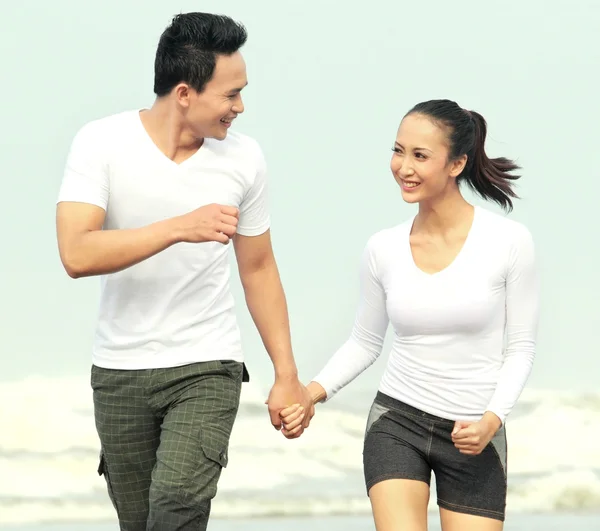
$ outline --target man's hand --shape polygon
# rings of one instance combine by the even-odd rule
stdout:
[[[178,223],[179,240],[183,242],[194,243],[208,242],[213,241],[228,244],[231,238],[236,234],[239,215],[239,211],[236,207],[214,204],[209,204],[176,218]]]
[[[283,433],[286,437],[296,438],[308,426],[315,411],[308,390],[300,383],[292,349],[287,305],[276,262],[274,257],[269,230],[260,235],[251,237],[237,234],[233,241],[241,280],[248,308],[268,354],[272,361],[275,374],[275,382],[266,401],[272,425],[278,430],[282,430],[281,411],[289,406],[296,404],[303,407],[305,413],[298,431],[293,434]]]
[[[294,436],[301,434],[303,430],[302,422],[305,417],[305,409],[297,403],[279,412],[282,423],[282,433],[288,438],[295,438]],[[318,403],[325,399],[327,394],[324,388],[317,382],[311,381],[306,387],[312,402],[312,409],[310,413],[311,419],[315,412],[314,407]]]
[[[482,452],[492,439],[501,426],[501,420],[494,414],[490,412],[486,412],[482,418],[477,422],[461,421],[456,421],[451,436],[455,446],[460,452],[466,455],[478,455]]]
[[[97,206],[78,202],[62,202],[57,205],[56,219],[58,244],[61,260],[69,276],[76,278],[116,273],[139,263],[180,242],[188,242],[195,243],[213,241],[227,244],[237,229],[238,210],[234,207],[213,204],[202,207],[181,216],[165,219],[139,228],[127,229],[104,230],[105,210]]]
[[[309,425],[311,419],[314,415],[314,406],[310,394],[304,385],[299,381],[297,377],[290,377],[288,378],[276,378],[275,382],[270,392],[267,402],[271,422],[275,429],[282,430],[283,434],[288,438],[298,438]],[[302,408],[303,417],[298,426],[295,426],[293,433],[289,432],[284,426],[280,415],[283,410],[291,405],[295,405]]]

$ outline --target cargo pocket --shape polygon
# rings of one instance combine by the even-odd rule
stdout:
[[[100,454],[98,467],[97,472],[99,476],[104,476],[106,482],[108,494],[113,506],[119,516],[119,509],[117,505],[112,486],[108,469],[103,451],[101,451]]]
[[[98,475],[100,476],[104,475],[105,471],[105,460],[104,455],[101,451],[99,458],[99,463],[97,471]]]
[[[228,463],[228,450],[224,449],[220,450],[206,444],[202,444],[202,449],[204,456],[208,459],[220,465],[221,467],[226,468]]]
[[[196,470],[190,476],[181,487],[179,491],[180,497],[180,501],[185,507],[200,508],[204,507],[217,495],[218,485],[222,470],[228,465],[228,452],[226,448],[208,444],[205,442],[198,445],[197,458],[198,462]]]

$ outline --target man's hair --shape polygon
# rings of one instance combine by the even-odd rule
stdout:
[[[155,58],[154,92],[159,97],[169,94],[176,85],[183,82],[188,84],[198,92],[202,92],[214,73],[217,55],[231,55],[239,50],[247,41],[247,31],[243,25],[226,16],[206,13],[195,12],[176,15],[160,37]]]

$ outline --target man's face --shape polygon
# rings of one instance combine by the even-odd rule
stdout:
[[[201,93],[190,88],[188,103],[185,113],[186,124],[197,138],[214,138],[221,141],[226,138],[228,129],[235,118],[245,110],[240,92],[247,84],[246,68],[245,61],[239,51],[231,55],[217,55],[215,70],[212,78]]]

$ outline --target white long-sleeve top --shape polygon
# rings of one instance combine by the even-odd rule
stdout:
[[[314,380],[323,386],[329,399],[371,365],[381,354],[387,328],[390,321],[395,332],[390,357],[379,386],[381,392],[428,413],[452,420],[478,420],[487,410],[495,413],[503,423],[515,404],[530,374],[535,354],[539,306],[538,294],[539,290],[532,237],[525,225],[476,206],[473,224],[461,251],[448,267],[436,274],[428,274],[417,268],[412,256],[409,237],[414,217],[401,225],[378,232],[369,239],[362,258],[360,270],[360,299],[351,336],[333,356]]]

